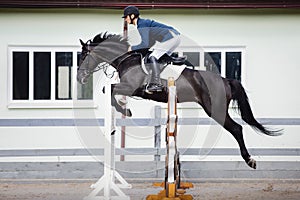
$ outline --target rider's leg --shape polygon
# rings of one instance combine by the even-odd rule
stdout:
[[[146,87],[146,92],[150,93],[154,92],[158,92],[162,91],[163,86],[162,86],[160,78],[160,65],[157,61],[165,54],[169,54],[169,55],[177,48],[180,43],[180,39],[179,35],[174,34],[172,38],[166,41],[162,42],[156,42],[150,49],[152,52],[149,57],[150,60],[152,64],[151,63],[152,68],[152,72],[150,84]]]
[[[161,83],[160,74],[161,70],[160,68],[160,64],[159,64],[157,59],[153,56],[152,56],[149,58],[151,62],[152,71],[150,83],[147,85],[146,90],[147,93],[160,92],[162,91],[163,87]]]

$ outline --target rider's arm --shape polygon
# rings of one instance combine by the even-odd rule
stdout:
[[[142,49],[149,48],[149,32],[150,28],[148,27],[144,27],[146,28],[138,28],[138,31],[140,35],[141,39],[141,40],[140,44],[132,46],[132,48],[131,46],[132,50],[137,50]]]

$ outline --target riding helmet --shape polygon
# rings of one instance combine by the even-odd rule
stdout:
[[[140,13],[139,14],[139,9],[137,7],[133,6],[127,6],[124,10],[124,14],[122,18],[125,18],[129,15],[134,14],[136,18],[137,17],[138,17]]]

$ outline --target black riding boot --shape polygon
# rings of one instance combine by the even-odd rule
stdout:
[[[146,88],[146,92],[152,94],[154,92],[161,92],[163,88],[162,83],[161,85],[160,74],[160,65],[155,57],[152,56],[148,59],[150,59],[152,68],[152,71],[150,83],[148,84]]]

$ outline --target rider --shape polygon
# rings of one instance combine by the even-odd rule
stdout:
[[[137,27],[137,29],[141,37],[141,43],[137,45],[131,47],[131,50],[136,50],[145,48],[149,48],[152,53],[148,56],[152,64],[152,73],[150,82],[146,88],[146,92],[150,94],[154,92],[161,92],[163,87],[161,83],[160,76],[160,65],[157,61],[165,54],[171,55],[174,50],[179,46],[180,42],[180,34],[177,30],[170,26],[148,19],[144,19],[139,17],[140,13],[138,8],[134,6],[129,6],[124,9],[124,13],[123,17],[127,23],[132,24]]]

